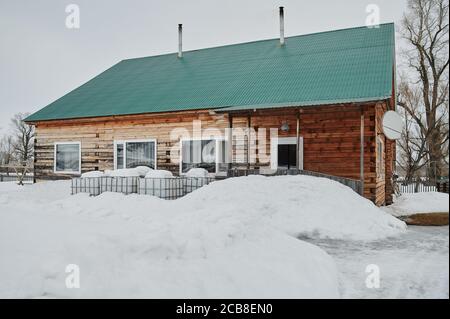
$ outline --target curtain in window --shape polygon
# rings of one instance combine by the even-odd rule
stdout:
[[[77,144],[56,144],[56,171],[61,172],[77,172],[80,170],[79,145]]]
[[[116,147],[117,169],[123,169],[124,167],[124,145],[122,144],[117,144]]]
[[[155,147],[154,142],[126,142],[126,158],[125,162],[127,168],[133,168],[139,166],[147,166],[155,169]],[[119,164],[119,160],[117,163]]]

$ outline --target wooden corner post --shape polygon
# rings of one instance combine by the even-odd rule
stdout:
[[[300,164],[300,155],[299,157],[300,147],[300,110],[297,110],[296,117],[296,159],[297,169],[301,169]]]
[[[361,106],[360,111],[360,170],[361,190],[361,195],[364,196],[364,108],[365,107]]]

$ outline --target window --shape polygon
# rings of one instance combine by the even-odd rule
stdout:
[[[221,139],[209,139],[205,140],[181,140],[181,151],[180,174],[186,173],[192,168],[204,168],[210,173],[216,173],[224,169],[226,160],[225,140]]]
[[[54,152],[55,152],[54,157],[54,172],[57,173],[81,174],[81,142],[66,142],[64,143],[55,143]]]
[[[154,169],[156,168],[156,140],[139,140],[137,141],[115,141],[114,158],[115,165],[115,169],[132,168],[139,166],[147,166]]]

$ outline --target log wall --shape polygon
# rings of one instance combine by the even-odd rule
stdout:
[[[390,198],[385,192],[391,190],[386,183],[387,177],[381,178],[377,173],[377,161],[376,138],[380,132],[380,119],[387,107],[383,104],[345,105],[254,111],[231,114],[231,122],[235,133],[233,139],[233,165],[249,167],[270,167],[270,128],[276,128],[279,137],[295,137],[297,132],[297,118],[299,122],[299,133],[304,139],[304,169],[349,178],[360,179],[360,135],[361,111],[364,115],[364,172],[365,196],[380,205]],[[114,140],[157,139],[157,168],[170,170],[175,173],[179,173],[179,137],[194,136],[193,120],[201,120],[202,129],[216,128],[222,136],[229,125],[229,115],[210,113],[206,110],[197,112],[177,112],[162,114],[154,114],[72,120],[40,122],[36,123],[35,160],[35,174],[38,179],[48,179],[65,178],[73,176],[53,173],[54,142],[80,141],[82,146],[82,171],[113,169],[114,163]],[[248,134],[261,134],[265,128],[265,137],[248,145]],[[385,150],[390,152],[392,158],[394,145],[386,142]],[[386,174],[393,174],[386,157]],[[285,133],[279,129],[284,123],[290,127]],[[236,128],[242,128],[236,132]]]

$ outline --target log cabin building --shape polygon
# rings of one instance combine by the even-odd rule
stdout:
[[[124,60],[27,118],[36,128],[34,171],[37,179],[66,178],[94,170],[117,169],[145,165],[182,174],[192,167],[206,167],[211,174],[220,174],[228,168],[299,168],[363,181],[363,195],[379,205],[391,203],[393,190],[391,181],[395,157],[395,142],[385,138],[381,126],[381,120],[384,113],[395,108],[395,33],[393,24],[383,24],[376,28],[361,27],[276,39],[266,40],[184,52],[180,49],[178,53]],[[198,151],[199,144],[210,149]],[[201,134],[194,132],[201,124]],[[215,131],[214,137],[209,137],[210,131]]]

